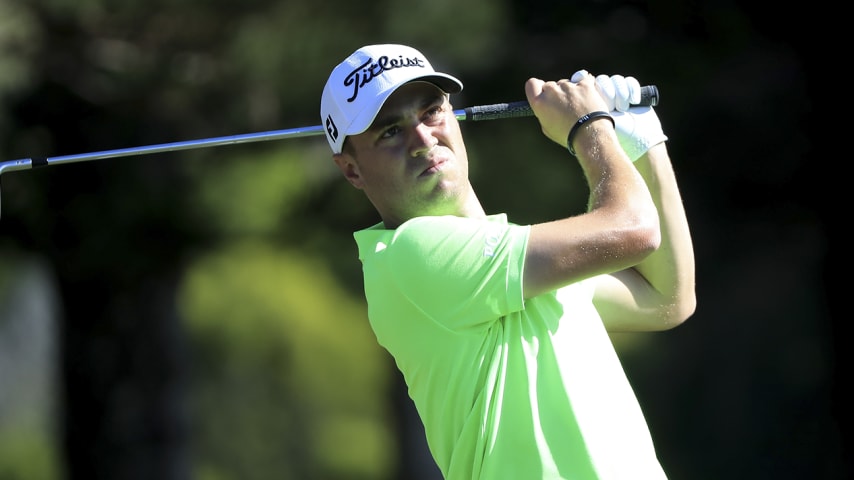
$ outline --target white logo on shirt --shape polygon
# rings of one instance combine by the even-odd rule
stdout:
[[[484,257],[492,257],[495,253],[495,248],[499,245],[502,235],[504,229],[500,226],[495,226],[490,229],[487,233],[484,244]]]

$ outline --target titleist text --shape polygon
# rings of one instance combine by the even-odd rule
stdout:
[[[390,59],[386,56],[382,56],[374,63],[372,63],[373,59],[370,59],[347,75],[344,80],[344,87],[353,87],[353,95],[346,100],[351,103],[356,99],[361,88],[377,77],[381,75],[386,71],[398,68],[413,67],[425,68],[424,60],[418,57],[408,58],[401,56],[396,59]]]

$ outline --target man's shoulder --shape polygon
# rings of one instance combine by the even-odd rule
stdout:
[[[354,236],[361,252],[362,258],[382,254],[385,258],[394,255],[402,255],[406,256],[422,254],[428,255],[457,255],[482,243],[488,245],[501,243],[504,238],[519,237],[515,234],[510,234],[509,230],[519,227],[508,223],[506,214],[497,214],[484,217],[473,218],[454,216],[424,216],[411,219],[403,223],[395,229],[391,230],[378,225],[355,232]]]
[[[438,216],[426,216],[416,217],[405,222],[396,229],[398,231],[417,229],[452,228],[475,228],[486,227],[494,225],[508,225],[507,214],[500,214],[488,215],[484,217],[466,217],[450,215]]]

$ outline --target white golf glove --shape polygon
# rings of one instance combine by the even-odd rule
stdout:
[[[599,75],[595,77],[597,88],[608,106],[611,114],[615,121],[615,126],[620,144],[633,163],[653,146],[669,139],[662,131],[661,123],[652,107],[648,106],[633,106],[641,100],[641,87],[639,83],[634,77],[618,75]],[[585,76],[590,74],[584,70],[574,73],[571,81],[576,82]]]

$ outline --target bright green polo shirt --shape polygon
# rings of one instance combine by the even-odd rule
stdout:
[[[446,480],[595,479],[665,480],[643,414],[593,303],[591,282],[582,282],[524,301],[521,277],[530,227],[510,224],[503,213],[481,220],[456,217],[421,217],[408,221],[395,230],[384,230],[382,224],[354,233],[363,269],[369,320],[379,344],[390,352],[406,381],[410,395],[424,424],[428,445]]]

